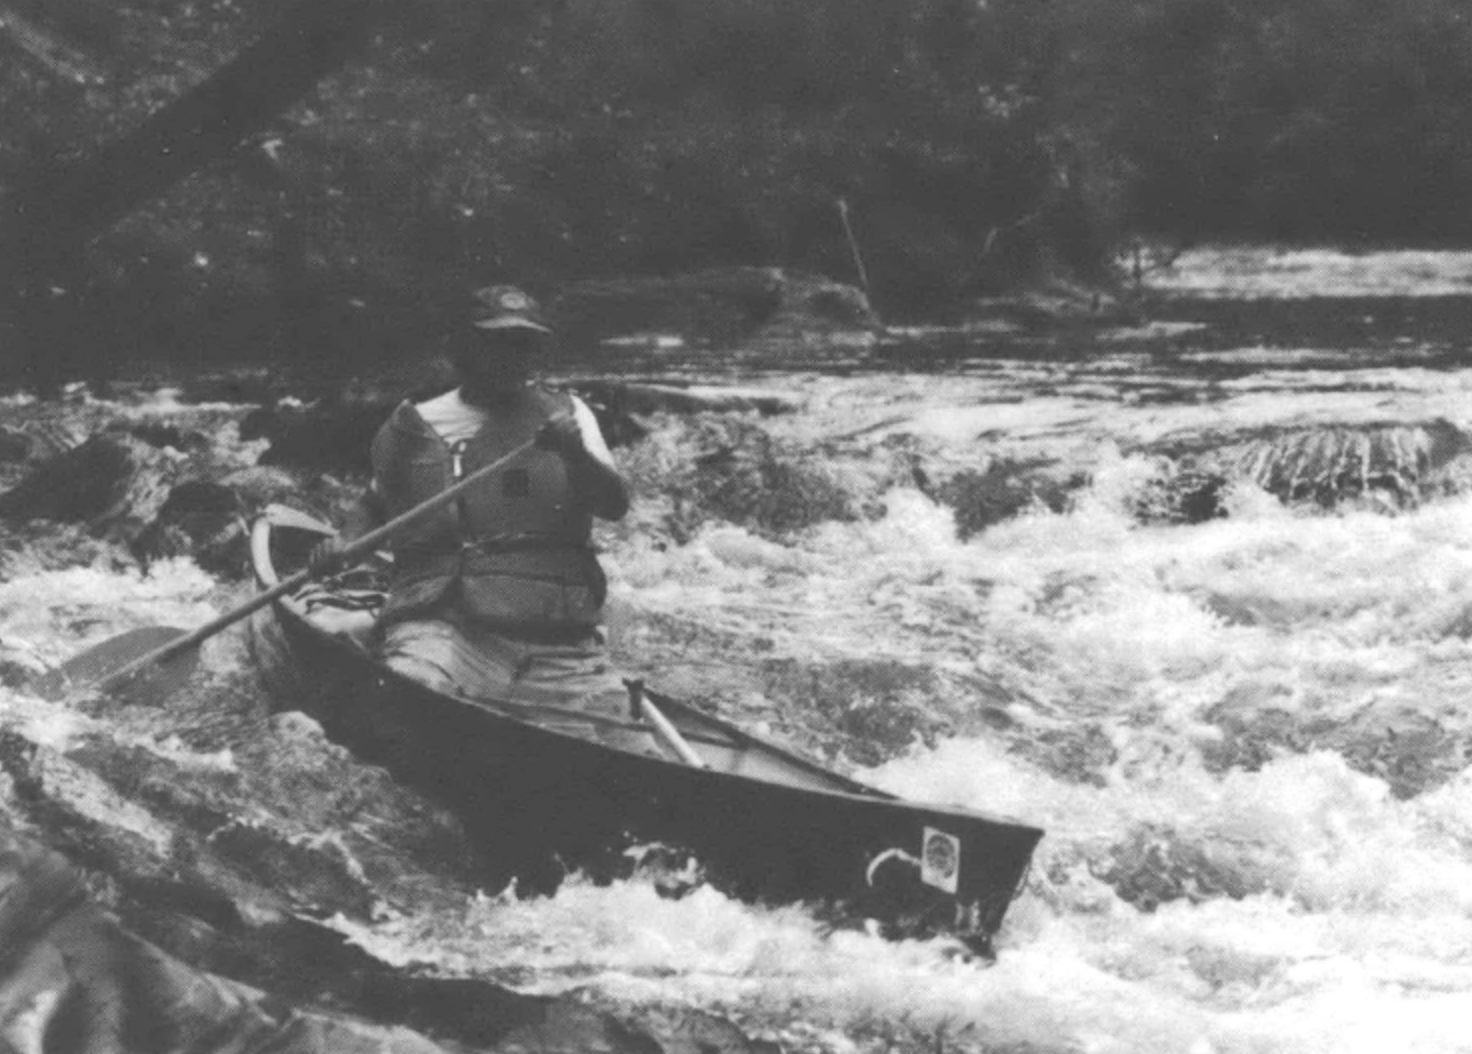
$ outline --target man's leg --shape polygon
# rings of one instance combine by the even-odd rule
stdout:
[[[600,741],[632,751],[660,753],[649,731],[630,727],[628,693],[618,672],[610,666],[602,640],[597,636],[575,644],[547,644],[509,637],[486,627],[429,618],[395,624],[387,629],[380,654],[392,669],[435,690],[468,698],[550,708],[535,721],[548,727],[563,727],[573,735],[595,734]],[[571,710],[600,720],[584,722]]]
[[[595,636],[573,643],[551,644],[500,632],[491,628],[461,621],[449,613],[444,616],[400,621],[386,628],[379,652],[386,665],[401,674],[439,691],[470,697],[534,705],[543,704],[605,711],[606,716],[627,717],[627,694],[621,680],[609,666],[602,640]]]
[[[394,671],[440,692],[474,698],[508,698],[512,690],[516,659],[504,648],[488,653],[482,641],[472,642],[461,628],[452,622],[440,619],[421,619],[395,623],[386,630],[380,650],[381,659]]]
[[[517,641],[522,655],[514,674],[513,701],[531,704],[542,703],[580,710],[624,720],[628,719],[628,694],[620,675],[610,664],[601,638],[591,637],[580,642],[552,644]]]

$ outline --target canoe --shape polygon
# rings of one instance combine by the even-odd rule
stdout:
[[[454,810],[482,854],[488,881],[518,880],[522,889],[549,892],[571,868],[597,877],[649,848],[695,861],[705,879],[733,896],[761,903],[810,903],[826,917],[875,921],[883,933],[896,936],[952,934],[985,951],[1026,875],[1041,829],[968,809],[910,802],[855,781],[690,705],[631,682],[628,720],[442,693],[398,674],[375,659],[369,643],[387,566],[382,558],[323,583],[311,583],[256,613],[252,644],[277,708],[303,710],[319,722],[328,736]],[[252,525],[251,558],[257,585],[264,590],[303,566],[308,551],[334,529],[291,509],[273,505]],[[676,729],[704,765],[685,762],[653,725],[660,714]],[[639,706],[641,698],[654,704],[657,715]]]

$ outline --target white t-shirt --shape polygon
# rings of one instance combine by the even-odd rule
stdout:
[[[458,388],[416,405],[416,409],[424,420],[451,446],[470,439],[481,429],[491,411],[465,402]],[[614,468],[613,459],[591,409],[580,398],[569,394],[572,403],[574,418],[579,428],[583,445],[594,458],[611,468]]]

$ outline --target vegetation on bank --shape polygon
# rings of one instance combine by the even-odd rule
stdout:
[[[1127,233],[1334,239],[1463,237],[1472,232],[1471,25],[1457,0],[1305,0],[1288,6],[1255,0],[833,0],[562,0],[556,3],[410,0],[390,6],[361,55],[256,140],[138,211],[92,246],[84,263],[52,283],[61,300],[38,325],[48,348],[110,346],[115,354],[209,353],[222,358],[300,352],[354,360],[432,340],[445,290],[466,279],[513,279],[545,292],[574,279],[622,274],[666,274],[724,265],[777,265],[867,284],[879,313],[889,320],[954,316],[977,298],[1052,278],[1107,280],[1113,251]],[[287,0],[12,0],[0,6],[0,183],[9,185],[88,153],[204,77],[288,7]]]

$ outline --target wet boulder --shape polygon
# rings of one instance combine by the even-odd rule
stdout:
[[[1163,904],[1184,900],[1193,903],[1223,898],[1240,899],[1271,887],[1267,875],[1242,860],[1239,855],[1164,825],[1146,824],[1130,832],[1129,836],[1090,863],[1090,869],[1097,878],[1113,888],[1119,898],[1142,911],[1152,912]]]
[[[1088,476],[1049,459],[1029,459],[993,458],[981,470],[967,469],[942,478],[933,478],[922,466],[914,468],[914,482],[927,495],[954,510],[958,538],[968,539],[992,525],[1012,518],[1030,508],[1039,507],[1058,513],[1067,508],[1075,495],[1088,485]]]
[[[0,946],[7,952],[0,964],[0,1035],[8,1049],[45,1054],[83,1048],[145,1050],[160,1052],[266,1048],[288,1054],[342,1054],[373,1051],[385,1054],[431,1054],[444,1048],[403,1028],[377,1026],[341,1015],[304,1011],[249,986],[201,972],[123,929],[117,919],[90,901],[84,876],[57,854],[5,826],[0,829]]]
[[[26,460],[30,455],[34,445],[33,439],[21,430],[7,426],[0,426],[0,462],[7,462],[12,463]]]
[[[173,485],[186,477],[211,471],[211,441],[204,433],[160,421],[104,424],[89,435],[73,436],[69,430],[33,421],[32,426],[15,432],[31,443],[28,471],[11,487],[0,495],[0,518],[18,522],[37,520],[110,524],[128,521],[141,525],[157,515]]]
[[[129,546],[144,563],[173,556],[193,556],[201,567],[218,573],[239,572],[244,557],[247,531],[246,510],[240,496],[227,484],[191,479],[171,488],[156,516],[145,525]]]
[[[213,479],[187,479],[171,487],[157,513],[128,541],[128,548],[143,565],[171,557],[190,557],[204,570],[229,578],[238,578],[248,573],[250,525],[267,505],[275,503],[299,506],[317,516],[326,516],[331,501],[304,487],[297,475],[276,467],[259,466],[235,470]]]
[[[1395,504],[1412,503],[1419,499],[1423,482],[1433,468],[1449,459],[1465,442],[1453,427],[1442,423],[1441,427],[1387,427],[1303,429],[1241,443],[1216,451],[1213,458],[1234,474],[1245,477],[1288,502],[1308,501],[1329,507],[1346,498],[1379,494]]]
[[[75,446],[78,441],[64,426],[38,419],[33,419],[14,426],[0,424],[0,463],[13,464],[30,464],[61,453]]]
[[[205,971],[137,936],[89,897],[87,877],[63,857],[0,823],[0,945],[7,952],[0,964],[0,1036],[10,1049],[36,1054],[54,1054],[77,1049],[85,1037],[112,1039],[105,1049],[149,1050],[163,1054],[186,1051],[269,1050],[285,1054],[432,1054],[449,1050],[517,1050],[558,1054],[597,1050],[620,1054],[744,1054],[769,1048],[748,1039],[729,1022],[697,1011],[666,1013],[647,1023],[586,1007],[573,1000],[525,996],[480,981],[418,977],[390,969],[322,929],[315,944],[298,942],[298,954],[327,957],[337,969],[341,991],[332,1010],[302,1006],[300,988],[277,993]]]
[[[0,637],[0,685],[12,688],[21,688],[47,672],[48,668],[32,646],[27,642]]]
[[[779,297],[775,312],[763,321],[756,335],[757,339],[767,341],[796,340],[807,341],[842,340],[862,342],[881,333],[884,328],[865,293],[855,286],[816,275],[777,269]]]
[[[259,459],[259,464],[324,472],[365,474],[371,470],[370,449],[373,438],[396,405],[397,398],[383,398],[370,401],[343,399],[314,404],[284,402],[252,411],[241,421],[241,440],[267,439],[269,446]]]
[[[1457,426],[1442,419],[1418,424],[1368,424],[1287,428],[1232,435],[1209,434],[1172,437],[1147,451],[1163,455],[1175,464],[1174,475],[1184,481],[1194,479],[1220,488],[1234,481],[1248,482],[1291,504],[1304,503],[1330,508],[1351,500],[1396,508],[1410,506],[1438,493],[1466,491],[1472,484],[1472,440]]]
[[[269,1049],[289,1054],[438,1051],[425,1034],[456,1049],[682,1054],[711,1050],[739,1054],[765,1049],[720,1018],[693,1009],[646,1015],[603,1011],[569,998],[527,996],[473,978],[431,977],[377,960],[336,931],[311,920],[335,916],[365,926],[382,907],[449,912],[469,891],[421,869],[453,837],[442,814],[297,724],[284,721],[238,741],[238,762],[207,764],[97,735],[79,736],[64,746],[40,745],[13,731],[0,732],[0,948],[0,1037],[22,1051],[61,1052],[76,1028],[120,1030],[126,1049],[179,1050]],[[14,835],[17,821],[36,834],[33,841]]]
[[[1203,470],[1188,466],[1179,466],[1172,463],[1167,466],[1161,475],[1150,480],[1131,500],[1131,511],[1137,520],[1146,523],[1197,524],[1227,516],[1227,496],[1230,480],[1220,471]]]
[[[0,518],[16,529],[25,524],[75,524],[92,537],[117,545],[143,565],[170,557],[190,557],[212,572],[238,577],[245,569],[249,522],[266,504],[288,500],[301,501],[302,483],[294,473],[271,467],[238,468],[216,457],[204,437],[163,424],[144,427],[104,429],[72,448],[53,455],[32,466],[10,489],[0,494]]]
[[[125,433],[97,434],[80,445],[42,462],[5,493],[0,494],[0,518],[13,520],[100,521],[128,515],[135,508],[145,509],[151,517],[174,475],[177,459]]]
[[[788,393],[767,389],[708,385],[632,383],[615,380],[580,380],[571,386],[587,401],[616,407],[628,414],[672,413],[676,414],[754,412],[764,416],[794,412],[801,405],[799,400]]]

